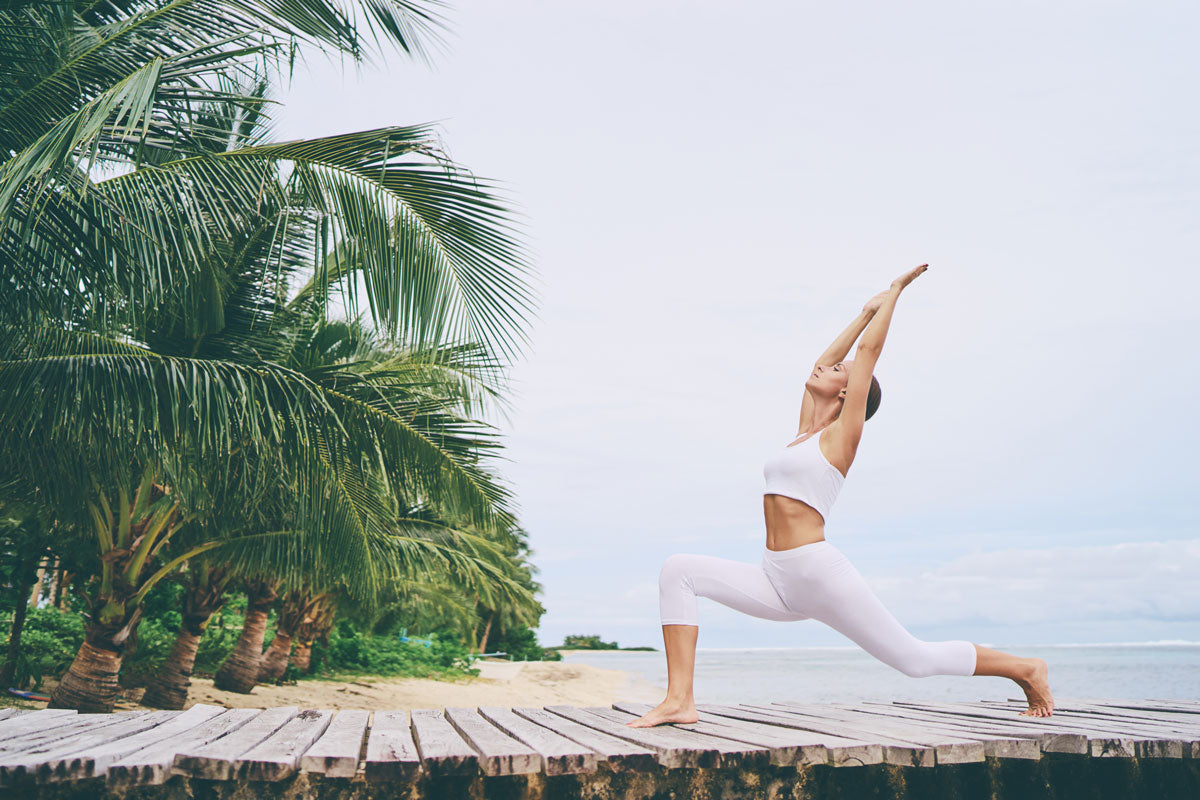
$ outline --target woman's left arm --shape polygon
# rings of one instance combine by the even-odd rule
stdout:
[[[859,314],[835,339],[814,364],[814,372],[816,366],[830,367],[843,360],[855,342],[873,318],[889,292],[884,291],[869,299]],[[815,400],[806,387],[802,400],[801,411],[798,427],[798,433],[804,430],[810,425],[815,408]]]
[[[879,308],[888,292],[881,292],[869,300],[857,317],[844,329],[817,360],[814,365],[831,366],[843,360],[855,342],[867,326]]]

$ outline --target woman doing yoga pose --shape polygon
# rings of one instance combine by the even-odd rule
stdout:
[[[1021,658],[964,641],[925,642],[914,637],[886,609],[856,569],[838,549],[824,539],[824,522],[853,462],[865,422],[879,406],[880,389],[873,375],[898,297],[928,266],[923,264],[894,280],[889,290],[872,298],[857,318],[820,357],[806,383],[796,440],[773,455],[764,466],[766,545],[760,565],[702,555],[676,554],[666,559],[659,578],[661,620],[668,667],[668,687],[665,701],[628,726],[647,727],[665,723],[690,723],[699,720],[693,696],[693,676],[698,629],[697,596],[707,597],[749,615],[777,621],[820,620],[849,638],[874,657],[910,676],[951,675],[985,675],[1011,678],[1023,689],[1029,704],[1024,716],[1050,716],[1054,708],[1044,660]],[[842,360],[861,333],[862,337],[852,362]]]

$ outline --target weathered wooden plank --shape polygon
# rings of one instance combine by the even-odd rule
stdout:
[[[1146,737],[1163,743],[1161,750],[1156,757],[1177,758],[1182,757],[1182,744],[1191,734],[1168,724],[1150,720],[1136,720],[1098,712],[1078,712],[1067,710],[1060,711],[1057,707],[1053,716],[1049,718],[1039,718],[1062,724],[1077,724],[1090,727],[1099,732]],[[981,701],[978,706],[1003,713],[1012,707],[1002,702]]]
[[[56,727],[61,727],[78,718],[76,710],[60,709],[41,709],[8,718],[0,721],[0,745],[5,740],[22,737],[35,732],[40,732]]]
[[[702,766],[721,767],[765,765],[769,760],[769,749],[710,735],[683,730],[667,725],[650,728],[635,728],[627,725],[630,715],[599,707],[578,708],[566,706],[551,706],[547,710],[603,732],[656,749],[659,762],[665,766]]]
[[[35,717],[46,712],[40,711],[30,714],[0,722],[0,753],[16,752],[37,746],[44,742],[74,734],[91,727],[100,727],[122,721],[123,717],[119,717],[115,714],[91,714],[79,715],[72,711],[68,714],[57,714],[51,711],[51,715],[40,719]],[[122,712],[136,716],[147,712]]]
[[[301,711],[270,736],[236,759],[234,765],[235,774],[248,780],[279,781],[296,773],[303,753],[325,732],[334,714],[333,709],[306,709]]]
[[[357,773],[359,757],[370,714],[368,710],[346,709],[337,712],[325,732],[301,758],[300,767],[304,771],[324,774],[327,778],[352,778]]]
[[[758,723],[770,726],[798,730],[813,735],[815,741],[825,746],[829,752],[831,764],[835,766],[855,766],[884,763],[884,753],[882,745],[861,738],[841,737],[818,731],[814,731],[797,721],[775,714],[767,713],[745,706],[729,706],[717,704],[705,704],[697,707],[702,719],[707,714],[717,717]]]
[[[978,742],[983,746],[985,756],[997,758],[1014,758],[1026,760],[1037,760],[1041,758],[1042,751],[1038,737],[1031,734],[1024,737],[1017,737],[995,732],[991,732],[978,728],[972,729],[953,726],[943,722],[920,719],[894,711],[892,706],[845,705],[839,706],[842,710],[856,714],[859,721],[864,717],[904,722],[921,730]]]
[[[1172,713],[1182,716],[1191,715],[1200,715],[1200,704],[1192,705],[1185,705],[1180,701],[1142,700],[1118,700],[1099,698],[1075,698],[1080,701],[1102,706],[1135,709],[1153,710]]]
[[[412,709],[411,714],[412,730],[423,767],[432,775],[470,774],[478,772],[479,764],[477,753],[444,717],[442,711],[435,709]]]
[[[1183,740],[1183,758],[1200,758],[1200,716],[1193,717],[1196,721],[1191,723],[1186,717],[1166,711],[1155,711],[1114,707],[1077,703],[1070,703],[1065,707],[1065,711],[1079,711],[1097,713],[1115,717],[1149,721],[1164,725],[1170,729],[1180,732]],[[1056,705],[1056,715],[1059,710]]]
[[[1108,709],[1099,708],[1094,710],[1063,708],[1056,707],[1052,718],[1061,722],[1074,721],[1092,726],[1101,731],[1150,737],[1163,742],[1158,757],[1169,758],[1191,758],[1200,756],[1200,729],[1168,720],[1160,720],[1147,717],[1137,717],[1111,713]],[[1002,708],[1002,706],[988,704],[993,708]],[[1127,712],[1145,714],[1149,712]]]
[[[796,729],[774,728],[761,724],[697,714],[702,718],[696,723],[672,723],[672,727],[720,737],[768,748],[772,765],[789,766],[809,764],[825,764],[829,762],[829,751],[824,745],[817,743],[813,737],[805,737]],[[655,707],[648,703],[617,702],[612,707],[637,719]]]
[[[1053,718],[1095,719],[1153,732],[1168,731],[1186,736],[1193,735],[1200,735],[1200,716],[1190,721],[1163,712],[1139,711],[1073,704],[1060,704],[1056,702]],[[982,704],[993,709],[1005,710],[1011,706],[1000,702],[986,702]]]
[[[1094,757],[1153,758],[1161,757],[1172,749],[1172,742],[1153,737],[1130,735],[1099,729],[1093,725],[1072,720],[1057,720],[1053,717],[1026,717],[1010,712],[993,709],[979,704],[956,703],[940,704],[910,703],[922,708],[947,708],[950,713],[1004,721],[1010,724],[1028,726],[1033,729],[1050,730],[1062,730],[1087,734],[1089,742],[1089,754]],[[1182,757],[1182,747],[1175,743],[1176,757]]]
[[[1090,751],[1089,740],[1086,733],[1064,729],[1033,728],[1019,724],[1011,724],[1006,721],[985,719],[915,707],[897,701],[893,704],[867,703],[897,709],[896,713],[914,716],[969,731],[974,730],[1014,737],[1028,737],[1038,742],[1042,751],[1082,755],[1088,755]]]
[[[1167,724],[1171,728],[1184,732],[1193,732],[1200,731],[1200,715],[1179,714],[1171,711],[1108,706],[1077,701],[1060,702],[1056,701],[1055,714],[1059,711],[1080,711],[1104,714],[1110,716]]]
[[[595,772],[597,767],[597,752],[525,718],[519,716],[509,709],[498,707],[478,707],[479,715],[508,735],[530,747],[538,754],[541,762],[541,771],[548,775],[574,774]]]
[[[1155,699],[1155,701],[1181,709],[1189,709],[1196,713],[1200,713],[1200,700],[1171,700]]]
[[[794,710],[815,717],[836,720],[858,726],[877,735],[882,733],[898,740],[928,747],[934,751],[936,764],[948,764],[982,762],[985,757],[984,747],[980,741],[940,731],[932,731],[909,722],[880,716],[868,717],[834,705],[819,705],[787,702],[772,703],[788,710]]]
[[[44,731],[31,732],[20,738],[7,740],[0,749],[0,759],[16,757],[23,753],[46,752],[74,741],[80,736],[89,732],[96,732],[115,725],[123,725],[130,721],[148,715],[149,711],[142,710],[133,712],[122,712],[111,714],[86,714],[75,717],[73,722]]]
[[[21,709],[9,707],[7,708],[0,709],[0,722],[11,717],[31,712],[33,710],[25,709]]]
[[[414,741],[407,711],[375,711],[371,722],[364,768],[365,779],[369,781],[383,781],[406,782],[415,778],[421,767],[420,755]]]
[[[106,776],[108,784],[115,788],[125,788],[136,785],[155,785],[163,783],[171,777],[176,756],[180,752],[197,749],[243,726],[260,714],[262,710],[249,708],[224,709],[220,714],[187,730],[181,731],[146,746],[108,765]]]
[[[983,720],[975,720],[975,724],[959,722],[947,716],[934,714],[917,709],[903,707],[888,703],[865,702],[849,708],[864,714],[875,714],[909,720],[916,724],[967,738],[977,739],[984,743],[986,754],[990,757],[1036,760],[1041,758],[1043,740],[1052,740],[1058,735],[1016,728],[1008,728],[1000,724],[992,725]],[[1080,754],[1087,754],[1087,736],[1075,736],[1069,752]]]
[[[37,772],[38,782],[53,782],[103,776],[110,764],[128,755],[179,733],[188,731],[223,712],[221,707],[199,704],[186,711],[159,711],[139,717],[139,723],[128,723],[124,726],[110,726],[86,731],[67,743],[42,757]]]
[[[652,750],[659,764],[666,767],[710,767],[716,765],[720,753],[714,743],[700,744],[694,739],[689,739],[667,726],[652,728],[633,728],[572,706],[555,705],[546,707],[546,711],[581,725]]]
[[[863,765],[865,759],[871,763],[882,763],[882,748],[876,745],[873,752],[868,744],[792,727],[709,713],[704,710],[697,710],[700,721],[729,727],[754,733],[768,734],[779,737],[790,744],[801,747],[804,754],[801,763],[827,763],[833,766]],[[819,760],[822,749],[826,754],[824,762]],[[738,738],[730,733],[729,738]]]
[[[605,761],[611,771],[648,771],[657,769],[658,763],[655,750],[622,738],[615,737],[539,708],[517,707],[512,709],[514,714],[594,751],[598,761]]]
[[[461,708],[445,708],[445,717],[468,743],[477,751],[480,770],[488,776],[535,773],[541,771],[541,756],[527,745],[509,736],[482,716],[475,709]]]
[[[177,716],[179,712],[169,711],[157,711],[141,714],[117,716],[118,721],[105,725],[95,725],[60,739],[50,740],[30,749],[0,755],[0,785],[35,780],[41,783],[83,779],[91,776],[91,761],[78,756],[81,751],[153,728]]]
[[[879,734],[864,725],[857,725],[834,719],[806,714],[779,706],[749,704],[749,707],[770,715],[790,719],[799,727],[843,737],[878,743],[883,749],[883,761],[893,765],[931,768],[936,765],[936,755],[933,748],[891,736]]]
[[[173,770],[194,777],[212,780],[227,780],[234,777],[235,760],[269,737],[297,715],[299,709],[294,706],[265,709],[243,725],[226,735],[207,744],[191,747],[180,751],[176,757]]]
[[[702,744],[705,738],[728,743],[720,748],[717,765],[722,768],[737,768],[754,769],[764,767],[771,763],[772,755],[771,746],[747,741],[747,737],[729,738],[724,735],[725,731],[708,723],[697,723],[692,725],[670,724],[662,727],[669,727],[681,734],[691,737],[704,737],[699,740]],[[625,725],[639,716],[614,709],[589,708],[589,710],[615,722]],[[698,731],[697,727],[718,729]]]

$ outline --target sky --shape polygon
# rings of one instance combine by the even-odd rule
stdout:
[[[280,96],[276,135],[287,140],[399,124],[436,122],[449,156],[481,176],[501,180],[530,243],[541,304],[525,355],[512,369],[511,414],[491,420],[505,433],[508,460],[497,465],[515,494],[547,610],[537,635],[544,646],[573,633],[660,647],[657,572],[668,554],[691,551],[758,564],[765,546],[761,463],[796,434],[803,385],[816,358],[871,297],[917,263],[931,266],[900,298],[876,373],[884,392],[825,530],[902,622],[921,638],[1016,644],[1200,640],[1200,515],[1197,511],[1200,379],[1196,356],[1200,191],[1200,111],[1193,100],[1200,8],[1184,2],[746,2],[459,2],[450,9],[446,47],[427,66],[395,54],[361,70],[311,57]],[[781,623],[753,619],[701,598],[700,648],[829,646],[848,642],[817,622]]]

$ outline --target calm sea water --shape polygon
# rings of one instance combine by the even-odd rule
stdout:
[[[898,699],[955,701],[1020,697],[1018,688],[1003,678],[939,676],[915,679],[888,668],[854,647],[809,648],[698,649],[696,661],[695,693],[698,703],[751,703],[784,700],[823,702],[889,701]],[[1049,664],[1052,690],[1060,698],[1200,699],[1200,643],[1155,642],[1149,643],[1039,646],[997,646],[1004,651],[1043,658]],[[666,688],[665,655],[661,652],[596,651],[564,654],[564,661],[628,671],[634,678]]]

